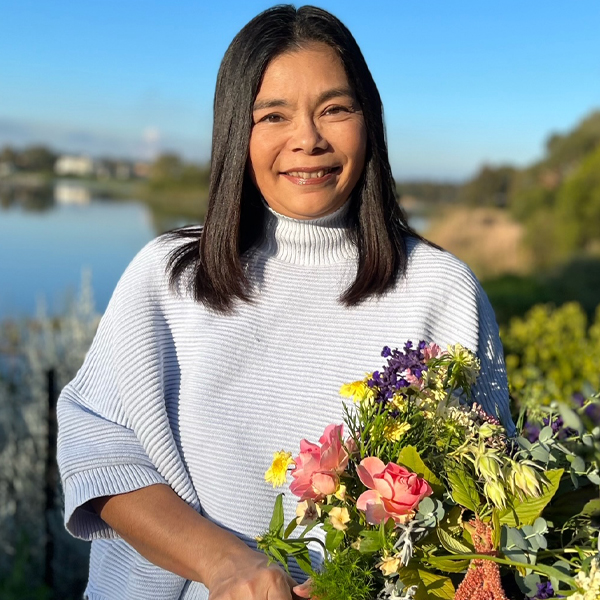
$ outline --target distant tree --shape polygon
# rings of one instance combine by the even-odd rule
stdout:
[[[208,187],[209,177],[209,167],[190,163],[185,163],[180,156],[174,153],[167,153],[158,157],[151,166],[150,171],[150,185],[156,189],[160,189],[168,187],[191,188],[199,187],[204,188]]]
[[[14,164],[16,162],[18,155],[17,151],[8,145],[3,147],[0,151],[0,162],[5,162]]]
[[[17,160],[17,166],[28,171],[52,171],[57,158],[57,154],[45,146],[37,145],[39,146],[32,146],[19,153]]]
[[[574,173],[567,178],[557,194],[556,209],[556,217],[560,224],[561,238],[565,251],[583,249],[594,241],[600,241],[600,145],[596,150],[585,159]]]
[[[600,110],[592,113],[586,118],[572,131],[565,134],[551,134],[546,143],[547,155],[542,162],[548,167],[555,168],[566,174],[586,156],[600,145]]]
[[[166,153],[159,156],[152,164],[150,170],[150,179],[152,182],[177,181],[180,179],[184,168],[184,164],[180,156],[174,153]]]
[[[470,206],[506,206],[513,179],[517,171],[514,167],[509,166],[493,167],[488,165],[484,165],[475,177],[460,188],[458,194],[459,201]]]

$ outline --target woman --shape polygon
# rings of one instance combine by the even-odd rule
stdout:
[[[236,36],[223,59],[216,88],[209,210],[202,232],[187,229],[151,242],[131,263],[118,285],[81,370],[60,396],[59,460],[65,492],[65,522],[72,535],[93,540],[87,596],[90,600],[153,598],[280,600],[310,596],[298,570],[292,570],[295,581],[253,549],[253,539],[267,528],[275,494],[262,480],[273,450],[319,436],[326,424],[342,421],[339,385],[381,365],[380,348],[422,338],[442,344],[459,342],[479,353],[483,372],[474,390],[477,401],[511,427],[502,351],[492,310],[474,275],[460,261],[423,240],[409,228],[397,204],[387,154],[379,94],[358,47],[348,30],[329,13],[313,7],[279,6],[258,15]],[[286,512],[293,515],[295,501],[287,495]]]

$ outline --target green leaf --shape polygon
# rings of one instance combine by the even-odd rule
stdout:
[[[275,503],[272,516],[269,528],[271,532],[277,535],[281,536],[283,530],[284,520],[283,497],[283,492],[277,496]]]
[[[307,525],[303,532],[300,534],[299,538],[303,538],[304,537],[315,527],[320,523],[316,520],[308,525]]]
[[[374,531],[368,531],[366,530],[360,533],[361,538],[359,546],[359,551],[362,553],[372,553],[377,551],[382,548],[380,535],[378,530]]]
[[[411,470],[418,475],[426,480],[431,486],[434,492],[434,495],[441,495],[445,490],[444,486],[434,473],[426,466],[414,446],[406,446],[401,451],[397,459],[397,462]]]
[[[289,569],[285,555],[276,548],[272,546],[269,549],[270,554],[272,554],[286,571],[289,575]]]
[[[344,532],[339,530],[333,530],[328,532],[325,538],[325,546],[328,552],[333,553],[339,546],[344,538]]]
[[[288,525],[284,533],[284,538],[288,538],[295,529],[296,529],[297,525],[297,520],[294,518]]]
[[[457,554],[467,554],[473,552],[473,549],[467,546],[458,540],[457,540],[441,528],[437,528],[437,532],[440,542],[445,549],[452,553]]]
[[[564,403],[559,403],[559,411],[564,423],[564,427],[576,430],[580,433],[586,430],[578,414]]]
[[[455,590],[450,578],[435,574],[424,570],[418,569],[418,573],[422,582],[424,584],[429,597],[433,597],[448,600],[454,600]]]
[[[464,469],[454,469],[447,474],[452,491],[452,497],[456,503],[477,513],[481,505],[481,501],[474,481],[467,473]]]
[[[558,488],[564,469],[556,469],[545,472],[545,476],[550,483],[544,487],[542,495],[537,498],[528,498],[522,501],[515,497],[510,497],[512,506],[500,512],[499,517],[501,523],[514,527],[525,525],[532,525],[541,514],[546,506],[554,496]]]
[[[586,503],[581,512],[581,516],[590,517],[600,512],[600,499],[596,499],[590,500]]]
[[[492,512],[492,526],[493,524],[492,540],[493,548],[498,550],[501,536],[501,525],[498,511],[495,507]]]
[[[456,573],[461,572],[467,569],[469,565],[470,561],[469,559],[459,560],[453,560],[439,559],[433,555],[429,555],[425,560],[433,567],[442,571]]]
[[[313,570],[309,555],[308,548],[305,548],[303,551],[294,555],[294,558],[298,564],[302,571],[309,575],[309,576],[313,574]]]

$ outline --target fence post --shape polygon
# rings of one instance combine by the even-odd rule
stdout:
[[[45,559],[44,582],[49,589],[53,590],[54,579],[53,575],[54,541],[52,531],[52,521],[55,504],[55,498],[57,483],[57,472],[56,453],[57,431],[56,403],[57,399],[56,388],[56,377],[55,368],[47,371],[47,393],[48,397],[47,412],[47,443],[45,473]]]

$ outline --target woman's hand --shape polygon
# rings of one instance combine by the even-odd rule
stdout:
[[[242,540],[200,515],[186,503],[167,485],[158,484],[124,494],[94,499],[90,503],[99,515],[120,534],[123,539],[150,561],[187,579],[204,583],[209,590],[209,600],[291,600],[297,598],[311,598],[306,583],[300,586],[280,568],[273,564],[269,565],[265,555],[249,548]]]
[[[205,583],[209,590],[209,600],[291,600],[295,598],[309,598],[309,595],[301,595],[308,592],[303,585],[299,586],[295,581],[278,566],[274,564],[269,565],[266,556],[249,548],[243,557],[238,556],[233,561],[228,560],[226,565],[221,565],[213,568],[209,574]]]

